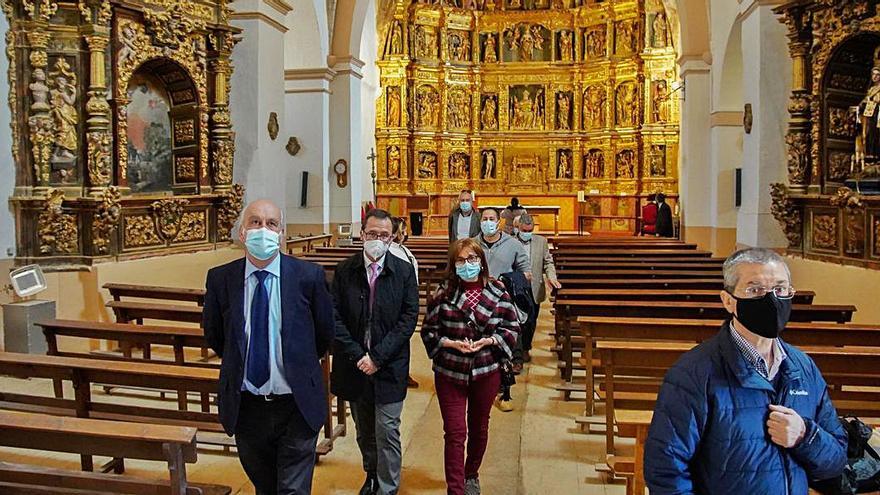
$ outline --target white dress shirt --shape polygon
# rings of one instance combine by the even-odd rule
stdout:
[[[269,273],[264,282],[269,298],[269,338],[270,374],[268,381],[259,388],[254,387],[247,379],[247,361],[244,366],[245,374],[241,389],[256,395],[281,394],[288,394],[293,393],[285,377],[282,351],[281,330],[281,301],[280,290],[281,256],[279,253],[272,262],[263,270]],[[244,292],[245,296],[244,307],[245,331],[249,351],[250,347],[250,321],[251,305],[258,280],[254,272],[261,270],[246,259],[245,276],[244,282],[245,286]]]
[[[457,239],[470,238],[470,231],[471,217],[459,213],[457,220]],[[471,216],[475,213],[471,212]]]

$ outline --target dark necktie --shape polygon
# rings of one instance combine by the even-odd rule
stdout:
[[[251,303],[250,318],[250,340],[247,364],[247,374],[248,380],[257,390],[269,380],[269,299],[268,292],[264,284],[269,272],[261,270],[254,272],[258,282],[255,288]]]

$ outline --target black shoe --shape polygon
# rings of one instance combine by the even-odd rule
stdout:
[[[375,474],[368,473],[365,481],[362,487],[359,492],[359,495],[376,495],[379,490],[379,486],[377,478]]]

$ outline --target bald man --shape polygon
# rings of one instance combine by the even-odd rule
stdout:
[[[259,200],[248,205],[242,215],[238,236],[246,248],[245,257],[208,271],[202,324],[208,344],[222,359],[218,396],[219,416],[226,433],[235,436],[240,462],[259,495],[292,494],[310,494],[318,433],[326,417],[326,395],[319,361],[331,344],[334,334],[333,302],[328,291],[323,270],[320,266],[279,253],[285,230],[281,210],[269,200]]]

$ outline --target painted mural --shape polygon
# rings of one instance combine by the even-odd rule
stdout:
[[[167,93],[160,83],[152,77],[137,75],[130,82],[128,94],[130,102],[127,114],[128,158],[128,181],[132,192],[138,193],[170,191],[172,183],[172,143],[169,111],[170,107]]]

